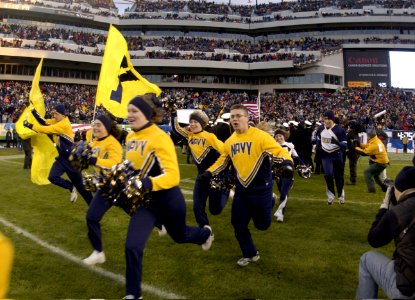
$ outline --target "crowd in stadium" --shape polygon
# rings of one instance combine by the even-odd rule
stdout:
[[[399,89],[389,88],[366,88],[352,89],[346,88],[332,93],[309,90],[303,90],[287,92],[269,93],[261,95],[261,119],[272,121],[281,124],[290,120],[303,121],[308,120],[312,122],[320,120],[320,115],[329,109],[333,110],[343,123],[351,119],[364,123],[378,112],[385,109],[389,112],[385,118],[385,126],[390,129],[403,130],[414,130],[415,116],[415,102],[412,94]],[[202,91],[194,89],[164,89],[161,98],[166,108],[173,104],[180,108],[201,108],[207,113],[211,120],[216,120],[223,108],[226,112],[232,104],[244,102],[256,102],[257,98],[256,94],[249,95],[244,92],[216,91]],[[90,123],[93,116],[96,90],[95,86],[52,83],[42,83],[41,87],[45,100],[46,107],[50,109],[58,103],[64,103],[71,121],[75,123]],[[31,82],[11,81],[0,81],[0,113],[2,123],[15,122],[28,101],[31,86]]]
[[[414,44],[415,40],[396,37],[388,39],[380,38],[375,36],[362,39],[357,38],[349,39],[340,39],[312,37],[303,37],[296,40],[289,39],[271,40],[263,39],[252,41],[240,39],[230,40],[196,37],[159,37],[145,38],[134,36],[126,36],[129,51],[145,51],[149,48],[160,47],[158,51],[150,49],[146,54],[146,58],[165,58],[211,60],[222,60],[202,53],[195,55],[199,52],[213,52],[217,49],[227,49],[237,54],[232,54],[234,60],[247,62],[277,60],[290,60],[294,58],[277,55],[265,55],[256,58],[238,59],[241,55],[275,53],[279,51],[320,51],[324,53],[340,49],[343,44],[375,43]],[[42,28],[35,26],[26,26],[19,24],[0,24],[0,34],[7,38],[0,38],[1,47],[26,48],[54,51],[74,52],[102,56],[104,51],[97,48],[93,51],[86,50],[82,47],[97,47],[98,43],[105,46],[106,36],[101,34],[56,28]],[[58,43],[50,43],[54,38],[81,46],[77,50]],[[24,40],[36,40],[34,45],[22,42]],[[194,55],[180,53],[179,51],[194,51]],[[311,60],[316,58],[310,53],[307,58]],[[139,58],[136,54],[131,58]]]
[[[122,15],[119,17],[132,19],[136,18],[161,18],[162,16],[147,14],[145,13],[169,13],[162,18],[181,20],[193,19],[197,20],[220,21],[243,23],[250,23],[265,22],[292,19],[296,17],[290,16],[281,16],[278,12],[290,10],[294,12],[312,12],[324,8],[335,8],[343,10],[357,9],[361,9],[365,6],[374,6],[382,8],[393,9],[411,8],[414,4],[410,1],[392,1],[370,0],[363,1],[341,0],[334,0],[316,1],[312,2],[311,1],[282,1],[279,3],[272,3],[253,5],[232,5],[231,1],[227,4],[218,4],[213,2],[205,1],[138,1],[134,9],[127,10],[128,13]],[[113,11],[114,7],[108,7],[101,3],[94,3],[94,1],[88,1],[93,5],[88,6],[82,5],[80,1],[51,1],[60,4],[55,6],[48,3],[50,2],[37,1],[33,3],[27,0],[7,0],[3,1],[15,4],[28,4],[51,8],[58,8],[80,13],[100,15],[101,16],[114,17],[119,15]],[[355,16],[356,12],[348,14],[330,13],[322,13],[322,17],[340,17]],[[201,18],[198,14],[209,15],[217,15],[213,17],[205,17]],[[319,17],[318,14],[312,17]],[[188,13],[188,15],[183,15],[183,13]],[[371,14],[373,12],[364,12]]]

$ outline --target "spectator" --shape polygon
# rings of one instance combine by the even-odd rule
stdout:
[[[415,167],[407,167],[403,168],[398,174],[395,179],[395,186],[388,188],[387,192],[368,234],[368,241],[371,246],[377,248],[384,246],[395,240],[395,251],[392,259],[381,253],[374,251],[370,251],[363,254],[360,259],[359,268],[359,281],[356,296],[357,299],[377,299],[379,287],[389,299],[413,299],[415,291],[415,245],[413,242],[415,239],[415,220],[413,216],[415,215],[415,182],[413,179],[415,176]]]
[[[9,128],[6,133],[6,147],[9,148],[10,148],[10,146],[12,142],[12,130],[13,129]]]
[[[23,149],[25,155],[24,160],[24,164],[23,168],[25,169],[29,169],[31,168],[32,160],[32,151],[31,140],[29,137],[28,139],[22,140],[21,141]]]

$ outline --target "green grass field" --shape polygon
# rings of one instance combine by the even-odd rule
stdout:
[[[155,229],[148,243],[144,254],[143,279],[144,297],[150,299],[166,298],[265,299],[353,299],[357,282],[359,256],[371,249],[366,240],[367,233],[383,197],[382,193],[368,194],[362,176],[363,170],[367,164],[367,158],[362,157],[358,165],[359,178],[357,186],[345,186],[346,204],[342,206],[336,202],[330,206],[326,205],[325,184],[323,175],[314,175],[309,179],[301,179],[296,173],[294,188],[291,190],[284,223],[278,223],[274,220],[272,226],[265,232],[251,228],[252,235],[261,255],[261,260],[244,268],[238,267],[235,262],[242,256],[230,222],[230,201],[221,215],[209,217],[215,234],[215,240],[210,251],[202,251],[200,246],[175,244],[170,237],[159,237]],[[1,186],[0,209],[0,230],[13,241],[16,252],[8,297],[18,299],[50,299],[54,298],[87,299],[121,299],[124,295],[124,242],[128,217],[120,208],[113,207],[105,216],[102,222],[103,239],[107,262],[99,267],[92,268],[82,265],[80,260],[90,254],[92,250],[86,235],[85,215],[87,207],[81,197],[74,205],[69,202],[69,192],[52,185],[38,186],[31,183],[29,170],[23,170],[23,158],[14,156],[23,153],[10,149],[0,149],[0,168]],[[193,183],[196,172],[194,165],[186,165],[184,155],[179,154],[181,173],[181,186],[187,201],[187,223],[195,225],[191,204]],[[391,165],[388,169],[388,177],[393,178],[403,166],[411,164],[412,154],[390,154]],[[391,256],[393,249],[391,245],[380,250]]]

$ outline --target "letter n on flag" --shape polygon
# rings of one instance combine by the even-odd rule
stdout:
[[[158,97],[161,93],[161,89],[156,85],[148,81],[139,74],[134,68],[131,62],[128,50],[128,46],[126,41],[120,32],[111,24],[108,34],[106,45],[102,62],[96,97],[96,106],[102,105],[113,115],[120,118],[126,118],[127,114],[127,107],[130,100],[137,95],[143,95],[147,93],[155,93]]]
[[[250,118],[253,119],[258,120],[259,118],[259,111],[258,106],[256,102],[242,102],[244,103],[240,103],[247,108]]]

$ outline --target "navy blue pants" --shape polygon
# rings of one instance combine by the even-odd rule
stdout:
[[[91,192],[85,190],[82,180],[82,174],[75,169],[74,169],[68,160],[59,156],[58,156],[52,166],[49,174],[48,179],[51,183],[61,187],[70,191],[72,191],[74,185],[81,196],[82,196],[88,205],[91,203],[93,196]],[[62,178],[62,176],[65,172],[71,181]]]
[[[272,196],[272,181],[267,188],[250,193],[245,190],[240,189],[236,189],[233,201],[231,215],[231,222],[234,228],[235,236],[239,244],[242,251],[243,257],[252,257],[256,255],[257,250],[252,239],[251,234],[248,228],[248,224],[252,219],[256,228],[259,230],[265,230],[269,228],[272,222],[272,211],[275,201]]]
[[[156,223],[160,223],[164,225],[167,231],[174,241],[178,243],[192,243],[200,245],[204,243],[210,235],[210,230],[198,227],[191,227],[186,225],[186,206],[184,198],[179,188],[174,186],[174,188],[151,193],[152,202],[148,208],[141,207],[131,216],[127,232],[125,244],[126,270],[126,295],[133,295],[137,298],[141,296],[142,264],[143,252],[147,241]],[[99,223],[106,212],[111,208],[112,204],[105,200],[98,191],[88,209],[87,216],[88,235],[94,249],[98,251],[102,251],[101,231]]]
[[[334,184],[336,185],[338,196],[341,196],[343,190],[344,184],[344,166],[342,153],[339,151],[331,156],[322,158],[322,163],[324,170],[324,176],[328,190],[335,195],[335,191]]]
[[[206,206],[207,200],[209,197],[209,210],[212,215],[219,215],[223,210],[227,202],[229,194],[229,190],[224,190],[212,189],[209,182],[199,180],[197,176],[195,183],[193,193],[193,209],[196,220],[200,227],[202,227],[205,225],[209,225],[208,217],[206,211]]]
[[[292,186],[293,186],[294,180],[292,177],[281,177],[281,179],[277,182],[277,186],[280,194],[279,201],[280,204],[284,202]],[[285,206],[283,208],[283,214],[285,211],[286,203]]]
[[[103,251],[101,232],[100,222],[104,215],[112,206],[112,202],[106,200],[102,195],[100,191],[97,191],[90,204],[87,211],[86,218],[87,225],[88,231],[88,237],[94,250],[96,250],[100,252]]]

